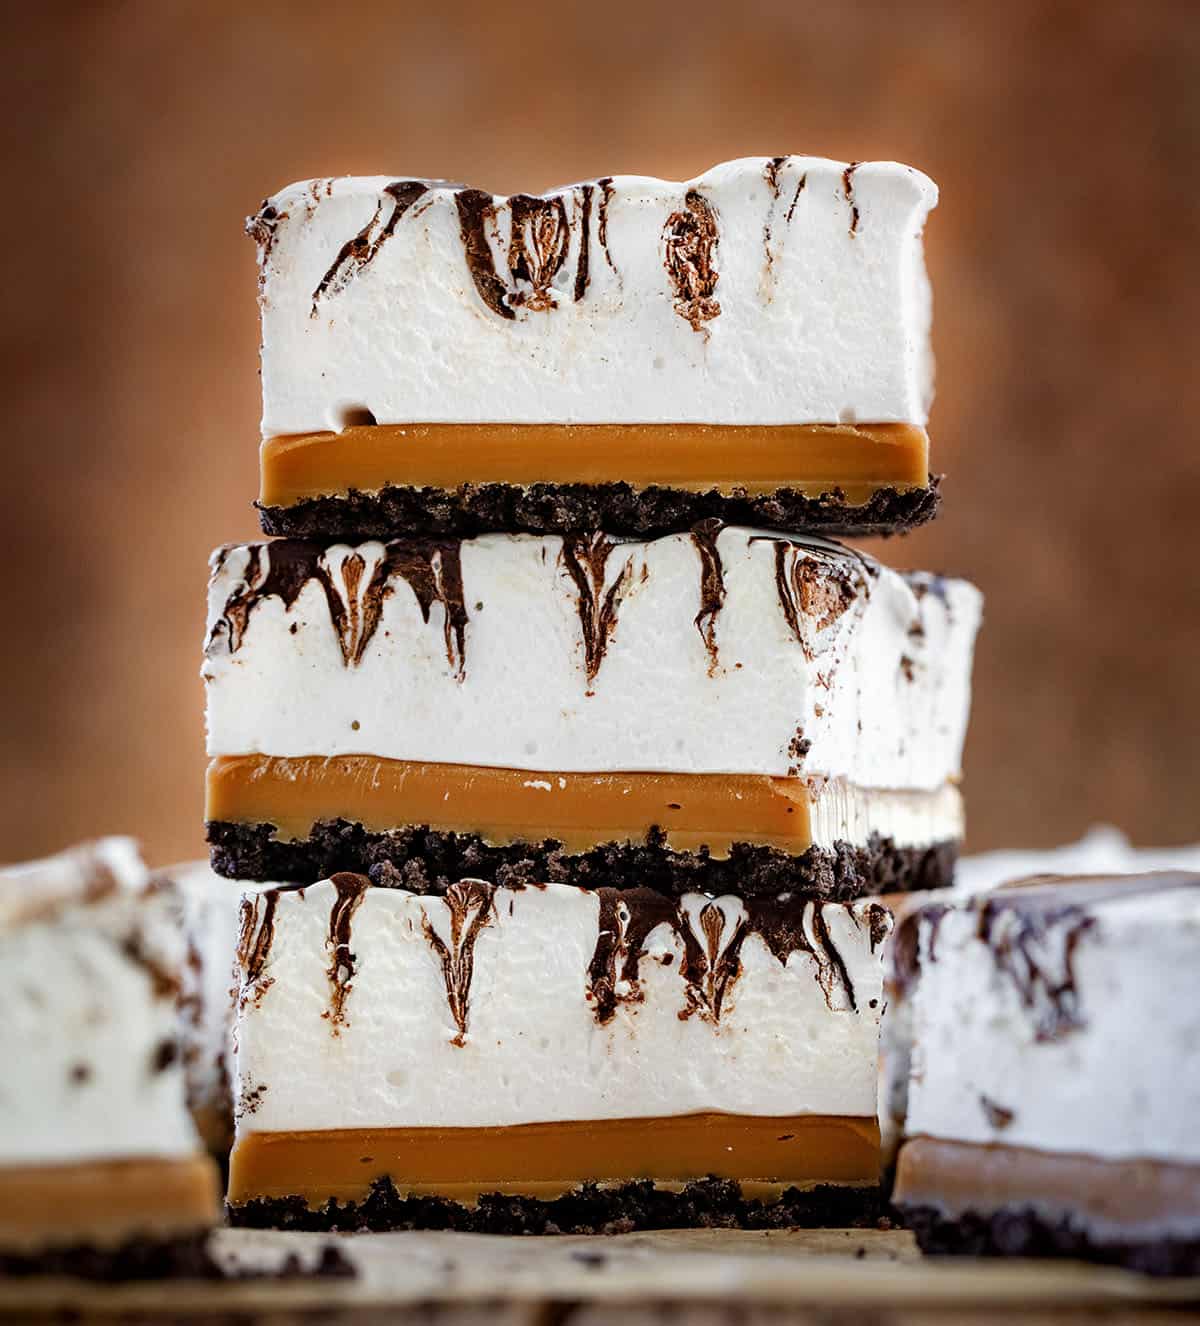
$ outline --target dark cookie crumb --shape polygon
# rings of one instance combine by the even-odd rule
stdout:
[[[254,1200],[229,1209],[231,1224],[248,1227],[350,1232],[417,1229],[509,1234],[599,1234],[674,1228],[736,1228],[755,1229],[841,1227],[869,1227],[878,1217],[882,1205],[879,1189],[822,1185],[810,1190],[787,1189],[778,1202],[766,1204],[744,1198],[736,1182],[714,1178],[694,1181],[678,1193],[656,1189],[649,1179],[602,1189],[590,1184],[552,1201],[495,1193],[482,1195],[476,1207],[468,1207],[438,1196],[402,1197],[387,1177],[375,1181],[367,1198],[359,1203],[331,1200],[318,1210],[311,1210],[302,1197]]]
[[[1028,1207],[1007,1206],[990,1213],[967,1211],[952,1217],[934,1207],[901,1205],[897,1210],[901,1219],[912,1230],[923,1253],[936,1256],[951,1255],[983,1257],[1067,1258],[1118,1266],[1156,1276],[1200,1276],[1200,1239],[1157,1238],[1140,1242],[1098,1240],[1067,1216],[1049,1219]]]
[[[289,507],[259,505],[261,527],[266,534],[324,541],[380,539],[417,535],[472,536],[490,532],[560,534],[604,530],[611,535],[646,538],[687,531],[704,520],[794,533],[807,532],[840,537],[886,536],[906,532],[933,519],[940,504],[940,476],[930,476],[927,487],[902,490],[891,487],[878,490],[864,505],[850,506],[839,489],[814,498],[787,487],[762,495],[724,495],[716,490],[693,492],[667,487],[636,488],[625,482],[531,485],[465,484],[455,489],[388,486],[373,494],[352,490],[348,494],[307,499]]]
[[[42,1276],[67,1277],[102,1282],[158,1280],[162,1279],[229,1280],[288,1279],[298,1277],[354,1277],[357,1273],[354,1266],[334,1243],[323,1245],[316,1263],[306,1268],[295,1254],[288,1256],[277,1269],[263,1270],[227,1266],[213,1256],[210,1246],[210,1230],[168,1239],[139,1236],[110,1249],[87,1244],[48,1248],[31,1253],[0,1252],[0,1278]]]
[[[556,840],[496,847],[486,844],[478,835],[449,833],[422,826],[380,832],[340,819],[317,822],[307,840],[276,841],[274,825],[212,821],[207,825],[213,870],[229,878],[310,883],[343,871],[368,874],[375,885],[407,889],[418,894],[439,894],[461,879],[472,878],[507,886],[554,882],[586,887],[649,888],[675,898],[689,892],[764,896],[796,891],[830,901],[849,901],[864,895],[938,888],[951,884],[959,844],[949,840],[926,847],[899,847],[889,838],[872,835],[865,846],[839,842],[830,849],[811,847],[796,857],[769,847],[744,843],[734,844],[727,858],[713,858],[704,853],[671,851],[661,831],[653,831],[643,843],[609,843],[577,855],[568,854]]]

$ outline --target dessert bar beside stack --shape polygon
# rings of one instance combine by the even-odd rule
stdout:
[[[173,1272],[208,1274],[207,1233],[220,1212],[217,1168],[204,1152],[187,1111],[176,1011],[186,952],[177,900],[167,886],[152,882],[132,840],[111,837],[36,863],[0,869],[0,1060],[5,1066],[0,1094],[0,1274],[64,1273],[116,1278]]]
[[[925,1251],[974,1255],[1063,1256],[1115,1263],[1159,1274],[1200,1275],[1200,1009],[1194,991],[1200,940],[1200,874],[1176,871],[1122,876],[1039,877],[987,890],[972,898],[923,899],[901,915],[892,941],[885,1041],[885,1115],[899,1144],[893,1195],[898,1209]]]
[[[244,898],[238,946],[230,1212],[241,1223],[320,1228],[450,1227],[496,1231],[607,1230],[686,1224],[853,1224],[880,1212],[876,1065],[889,894],[949,884],[963,825],[960,771],[980,595],[964,581],[889,569],[833,537],[902,531],[934,515],[940,491],[928,468],[929,298],[920,235],[936,189],[908,167],[781,157],[730,162],[686,183],[616,176],[540,195],[507,195],[407,178],[316,180],[283,190],[249,224],[259,252],[264,407],[260,504],[267,541],[221,548],[213,557],[204,670],[208,700],[208,830],[215,870],[234,881],[294,880]]]

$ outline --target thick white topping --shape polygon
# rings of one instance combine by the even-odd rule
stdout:
[[[340,876],[341,890],[329,881],[298,891],[254,897],[255,943],[245,953],[237,1035],[238,1132],[355,1127],[483,1126],[724,1111],[764,1116],[808,1114],[874,1115],[882,939],[891,918],[878,903],[793,904],[791,940],[769,921],[770,906],[689,894],[678,904],[643,891],[621,898],[561,885],[512,890],[471,883],[456,885],[445,899],[385,889],[346,892],[356,877]],[[620,937],[618,951],[606,960],[604,944]],[[625,958],[642,951],[632,970]]]
[[[183,1070],[178,1046],[176,998],[184,951],[176,900],[164,888],[148,886],[145,867],[129,839],[108,839],[41,862],[0,871],[0,1008],[0,1063],[6,1065],[0,1097],[0,1166],[139,1156],[188,1156],[197,1151],[197,1139],[185,1104]]]
[[[1008,1145],[1118,1159],[1144,1157],[1200,1164],[1200,1006],[1193,995],[1200,952],[1200,875],[1175,887],[1152,890],[1156,876],[1127,880],[1121,893],[1097,882],[1051,886],[1055,905],[1032,912],[1020,899],[1023,889],[994,892],[990,923],[981,924],[980,907],[961,902],[938,920],[934,901],[920,919],[917,978],[899,980],[891,993],[885,1037],[893,1072],[899,1067],[908,1081],[905,1135]]]
[[[369,411],[377,422],[697,422],[747,424],[925,421],[932,392],[930,296],[920,235],[938,192],[927,176],[897,163],[845,163],[795,156],[730,161],[687,183],[628,176],[565,188],[540,197],[496,197],[453,185],[383,177],[318,180],[295,184],[268,200],[249,228],[260,243],[264,436],[339,429]]]
[[[209,753],[291,756],[351,754],[552,771],[807,774],[875,787],[935,789],[958,775],[969,706],[969,674],[982,599],[969,583],[896,573],[838,545],[725,528],[709,551],[691,534],[612,545],[567,545],[559,537],[488,535],[417,556],[418,545],[369,543],[352,550],[282,542],[228,549],[217,555],[210,587],[206,664]]]

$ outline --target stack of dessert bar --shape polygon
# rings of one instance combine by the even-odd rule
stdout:
[[[900,532],[933,516],[939,496],[928,469],[929,299],[920,235],[937,193],[927,178],[901,165],[784,157],[731,162],[687,183],[617,176],[532,197],[392,178],[318,180],[284,189],[255,216],[263,329],[262,521],[272,541],[222,548],[213,559],[206,652],[209,834],[215,868],[230,879],[296,881],[247,895],[240,929],[230,1210],[241,1223],[340,1228],[611,1229],[695,1223],[853,1223],[878,1209],[876,1062],[888,893],[949,883],[963,823],[959,776],[980,595],[964,582],[891,570],[829,537]]]

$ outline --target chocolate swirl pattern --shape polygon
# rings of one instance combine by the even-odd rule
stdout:
[[[429,190],[429,185],[420,181],[401,181],[387,185],[384,190],[386,200],[381,200],[367,225],[343,245],[334,262],[313,291],[311,317],[317,317],[320,302],[340,294],[376,257],[403,217]]]
[[[270,890],[262,894],[243,898],[241,905],[240,930],[237,951],[237,959],[242,975],[238,1001],[239,1009],[243,1010],[250,1004],[256,1006],[273,983],[272,979],[264,974],[274,936],[275,919],[279,896],[279,890]]]
[[[331,989],[330,1006],[325,1015],[330,1021],[332,1033],[336,1036],[346,1022],[345,1005],[352,986],[356,959],[351,947],[351,928],[354,915],[361,902],[369,883],[363,876],[347,873],[338,873],[330,879],[337,892],[330,913],[327,947],[332,955],[327,973]]]
[[[208,649],[223,641],[231,654],[241,647],[253,610],[268,597],[279,597],[286,609],[293,608],[306,584],[315,580],[323,589],[345,667],[359,664],[378,627],[384,599],[393,592],[392,578],[403,579],[413,592],[424,622],[428,625],[435,602],[443,607],[443,630],[447,663],[460,681],[465,677],[468,615],[463,598],[460,540],[415,540],[386,544],[371,541],[356,548],[337,544],[327,549],[302,541],[282,540],[218,552],[213,575],[219,573],[233,553],[244,558],[244,567],[210,632]]]
[[[720,315],[721,307],[715,296],[719,275],[716,265],[716,252],[719,234],[717,215],[711,204],[697,190],[690,190],[685,194],[684,207],[669,216],[663,230],[664,262],[674,293],[674,309],[693,329],[707,337],[709,333],[705,324]]]
[[[452,885],[445,895],[450,927],[448,936],[441,935],[431,921],[426,907],[423,922],[423,932],[441,965],[449,1009],[458,1031],[450,1042],[460,1048],[465,1045],[468,1031],[471,986],[474,969],[475,945],[481,930],[490,924],[494,916],[493,901],[495,886],[480,881],[468,880]]]
[[[590,280],[590,258],[594,184],[582,184],[564,193],[547,196],[516,194],[505,200],[476,189],[462,189],[455,193],[464,257],[477,293],[485,305],[498,316],[512,322],[519,311],[546,312],[557,308],[561,293],[556,278],[566,269],[574,251],[574,274],[567,289],[576,303],[585,297]],[[607,194],[601,193],[600,238],[607,256],[606,227]]]
[[[620,601],[628,589],[632,575],[632,558],[627,558],[615,578],[610,581],[607,575],[608,558],[618,545],[601,532],[584,536],[564,536],[560,555],[563,567],[575,585],[583,643],[586,676],[589,684],[594,681],[603,662],[609,640],[615,628]]]
[[[588,970],[588,1000],[599,1025],[611,1023],[619,1007],[635,1005],[644,999],[640,970],[650,935],[662,925],[674,933],[683,952],[679,968],[684,1000],[679,1016],[686,1019],[695,1015],[717,1027],[742,972],[741,952],[748,937],[756,934],[779,964],[786,965],[794,953],[806,954],[813,959],[813,974],[828,1007],[857,1011],[856,991],[823,914],[826,905],[856,916],[845,904],[825,904],[784,896],[777,898],[712,898],[692,893],[676,900],[650,889],[613,890],[599,888],[598,939]],[[887,909],[874,904],[866,913],[872,951],[876,950],[891,926]]]

